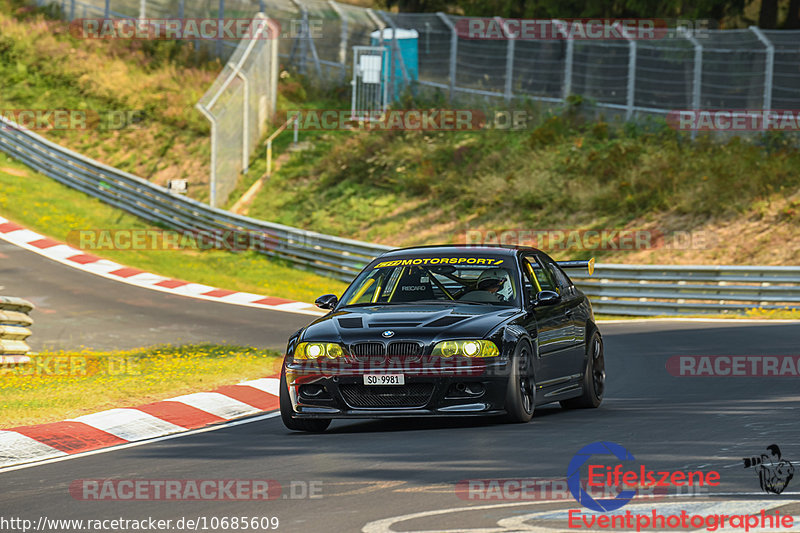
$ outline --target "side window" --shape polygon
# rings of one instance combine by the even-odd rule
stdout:
[[[564,272],[552,261],[547,261],[546,263],[549,270],[556,282],[560,290],[559,291],[560,294],[565,294],[571,291],[572,286],[571,282]]]
[[[525,257],[526,261],[528,264],[528,268],[535,277],[535,280],[538,284],[537,290],[545,290],[556,291],[557,289],[556,284],[549,271],[545,270],[539,262],[533,257]]]

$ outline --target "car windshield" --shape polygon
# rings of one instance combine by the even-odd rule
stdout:
[[[453,302],[507,306],[517,305],[519,290],[512,268],[513,260],[507,257],[461,256],[417,256],[378,260],[362,272],[346,290],[341,300],[344,306],[409,303],[434,304]]]

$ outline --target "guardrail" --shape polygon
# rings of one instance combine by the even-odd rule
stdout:
[[[233,214],[184,197],[175,196],[165,188],[88,158],[55,144],[0,116],[0,150],[44,174],[70,187],[77,189],[157,225],[173,229],[208,233],[224,240],[226,232],[256,232],[267,246],[257,251],[287,261],[293,265],[344,281],[350,281],[365,264],[391,247],[331,236]],[[596,311],[605,314],[648,315],[741,313],[750,308],[779,309],[800,309],[800,267],[627,265],[597,264],[593,278],[581,272],[570,272],[571,277],[592,299]]]
[[[20,298],[0,296],[0,364],[15,364],[31,362],[27,356],[31,349],[25,341],[31,334],[30,326],[34,323],[29,314],[34,308],[33,304]]]
[[[260,237],[259,242],[266,245],[258,250],[266,255],[286,260],[297,266],[348,282],[372,258],[392,248],[328,235],[254,219],[209,206],[188,198],[175,196],[166,189],[133,175],[108,166],[53,143],[5,118],[0,115],[0,150],[61,183],[81,191],[157,225],[169,228],[194,232],[204,232],[224,241],[230,233],[257,233]]]
[[[695,265],[687,266],[596,264],[594,275],[590,277],[587,273],[570,271],[570,276],[579,288],[591,298],[595,312],[606,314],[647,316],[660,315],[714,314],[742,313],[751,308],[776,309],[800,309],[800,267],[764,266],[715,266]]]

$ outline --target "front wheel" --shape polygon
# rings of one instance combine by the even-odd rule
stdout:
[[[535,407],[535,383],[533,376],[529,375],[529,368],[530,349],[528,343],[522,342],[516,347],[511,363],[511,370],[507,390],[505,406],[506,410],[506,421],[514,423],[524,423],[530,421],[534,413]]]
[[[587,345],[587,358],[583,382],[583,392],[581,396],[559,402],[565,408],[596,408],[601,404],[604,393],[606,376],[605,370],[603,344],[602,339],[598,331],[594,331]]]
[[[280,383],[280,392],[279,394],[281,418],[285,426],[290,430],[320,433],[325,431],[331,423],[331,419],[298,419],[293,416],[293,409],[289,395],[285,371],[282,369]]]

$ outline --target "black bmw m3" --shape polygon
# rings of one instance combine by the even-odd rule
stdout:
[[[281,373],[280,406],[283,423],[291,430],[323,432],[334,418],[378,418],[416,416],[502,416],[512,422],[529,422],[536,406],[558,401],[566,408],[590,408],[599,406],[604,396],[605,371],[602,337],[596,325],[589,300],[571,281],[563,269],[593,267],[593,261],[556,262],[535,248],[450,245],[408,248],[390,251],[368,264],[341,296],[323,295],[315,303],[330,312],[291,336]]]

